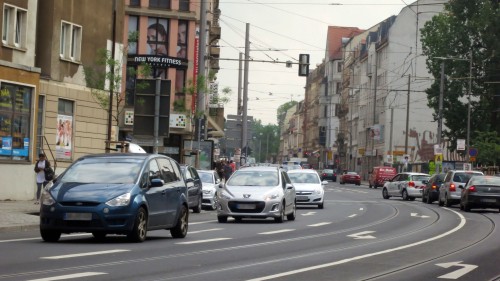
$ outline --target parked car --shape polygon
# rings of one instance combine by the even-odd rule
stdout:
[[[189,208],[193,210],[194,213],[200,213],[202,208],[203,192],[203,185],[199,175],[196,169],[192,166],[183,164],[185,165],[181,165],[181,169],[184,176],[187,187],[188,193],[188,202]]]
[[[460,185],[464,186],[471,177],[475,175],[483,175],[483,173],[479,171],[453,170],[449,170],[446,175],[443,183],[440,187],[439,192],[438,202],[439,206],[445,206],[449,207],[455,204],[460,203],[461,195],[461,190],[457,187]]]
[[[459,185],[461,193],[460,209],[469,212],[473,208],[496,208],[500,211],[500,177],[494,176],[485,176],[473,175],[469,180],[466,185]]]
[[[303,170],[296,170],[288,171],[287,173],[291,181],[295,188],[297,204],[302,205],[312,205],[316,206],[320,209],[324,209],[324,188],[323,186],[328,184],[327,180],[322,182],[318,174],[315,170],[307,169]]]
[[[233,217],[238,221],[244,218],[263,218],[272,217],[277,223],[282,223],[286,215],[288,220],[295,220],[296,214],[296,191],[286,172],[279,168],[259,166],[260,167],[249,167],[235,171],[225,185],[220,189],[219,196],[219,203],[220,207],[217,211],[218,222],[223,223],[227,222],[228,217]]]
[[[302,169],[302,166],[298,164],[290,164],[286,165],[283,165],[282,169],[285,171],[298,170]]]
[[[429,204],[433,202],[438,200],[439,196],[439,189],[443,182],[445,177],[446,173],[438,173],[440,174],[436,174],[432,175],[428,182],[423,189],[422,196],[422,202]]]
[[[325,169],[321,171],[320,176],[321,180],[333,180],[331,181],[336,182],[337,178],[337,174],[335,173],[333,169]]]
[[[44,241],[55,242],[60,239],[61,233],[88,232],[92,233],[95,238],[102,239],[108,234],[125,234],[130,241],[143,242],[146,238],[148,230],[169,229],[171,234],[175,238],[183,238],[187,235],[188,224],[187,188],[178,163],[174,160],[163,155],[137,154],[98,154],[85,156],[78,159],[53,181],[53,186],[43,192],[41,197],[40,218],[40,233]]]
[[[218,206],[218,191],[220,186],[222,182],[217,172],[213,170],[198,170],[198,173],[203,184],[202,185],[203,197],[202,206],[208,207],[213,210],[216,210]]]
[[[354,172],[347,172],[343,174],[340,177],[339,183],[342,184],[349,183],[354,184],[359,186],[361,183],[361,178],[358,173]]]
[[[376,167],[371,168],[373,169],[369,172],[369,188],[375,187],[373,188],[375,188],[384,186],[385,182],[386,182],[394,177],[397,173],[396,169],[392,167],[380,166]]]
[[[404,200],[408,200],[413,201],[417,198],[422,197],[422,191],[424,187],[428,182],[430,178],[430,174],[409,172],[405,172],[398,174],[384,184],[383,188],[382,193],[384,199],[388,199],[393,196],[400,197]]]

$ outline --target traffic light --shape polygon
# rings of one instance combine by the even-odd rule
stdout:
[[[299,54],[299,62],[298,75],[301,76],[308,76],[309,72],[309,59],[310,55],[308,54]]]

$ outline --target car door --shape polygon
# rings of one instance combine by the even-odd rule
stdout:
[[[293,205],[295,201],[296,193],[294,188],[290,189],[287,188],[287,185],[292,183],[286,172],[282,171],[280,171],[282,183],[282,185],[284,189],[284,193],[286,204],[286,212],[287,214],[293,210]]]
[[[399,183],[399,180],[401,176],[401,174],[398,174],[392,178],[387,184],[387,190],[389,195],[394,196],[398,196],[397,192]]]
[[[145,172],[148,174],[143,174],[143,178],[140,180],[146,181],[145,186],[146,190],[145,194],[146,200],[148,204],[148,212],[149,216],[148,221],[148,227],[154,227],[166,224],[165,216],[166,212],[166,206],[165,201],[166,197],[165,190],[165,185],[155,187],[151,187],[151,181],[154,179],[162,179],[160,169],[156,160],[157,159],[151,159],[148,164],[148,167]]]
[[[164,192],[165,196],[164,200],[165,208],[165,216],[164,220],[166,225],[172,225],[175,221],[176,217],[176,213],[179,207],[180,202],[179,193],[181,192],[178,183],[179,179],[175,172],[171,162],[168,158],[159,158],[158,163],[162,174],[162,178],[165,183],[164,188],[165,186]]]
[[[197,199],[196,193],[197,195],[196,189],[197,189],[194,182],[194,178],[191,172],[190,166],[186,166],[184,176],[185,174],[186,187],[187,185],[188,201],[189,207],[191,207],[196,206],[198,197]]]
[[[453,177],[454,171],[448,171],[442,184],[439,189],[439,200],[444,202],[444,196],[445,196],[447,192],[446,191],[449,186],[451,182]]]

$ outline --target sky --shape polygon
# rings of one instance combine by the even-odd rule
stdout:
[[[231,89],[230,101],[225,105],[225,115],[237,113],[238,79],[238,64],[239,53],[245,51],[245,35],[246,23],[249,23],[250,45],[250,59],[270,62],[249,62],[248,115],[262,121],[262,125],[277,124],[277,110],[279,106],[292,100],[297,101],[304,100],[306,77],[298,77],[298,66],[294,64],[291,68],[287,68],[284,62],[289,61],[296,63],[300,54],[310,54],[310,70],[315,69],[325,58],[326,37],[328,26],[344,26],[368,29],[392,15],[397,15],[407,4],[411,4],[413,0],[255,0],[220,0],[219,7],[221,11],[220,22],[221,30],[219,72],[217,76],[219,92],[224,88]]]

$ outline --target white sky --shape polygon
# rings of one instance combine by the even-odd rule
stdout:
[[[238,61],[231,61],[222,59],[239,59],[239,52],[244,53],[246,23],[250,23],[250,57],[255,60],[276,60],[282,62],[289,60],[297,62],[299,54],[303,53],[310,54],[310,70],[314,69],[317,64],[321,63],[325,56],[326,36],[328,26],[347,26],[367,29],[393,15],[397,15],[406,4],[411,4],[414,0],[256,0],[220,0],[220,6],[221,12],[220,23],[222,29],[219,43],[221,50],[220,70],[218,74],[219,90],[228,87],[232,90],[231,101],[225,105],[225,114],[236,114],[238,86]],[[261,120],[263,125],[272,124],[277,124],[276,111],[279,106],[291,100],[299,101],[304,99],[304,89],[306,78],[298,76],[297,64],[290,68],[281,63],[270,63],[250,62],[249,66],[248,107],[248,115]]]

